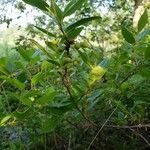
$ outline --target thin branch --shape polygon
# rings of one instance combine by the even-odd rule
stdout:
[[[141,134],[130,128],[129,128],[132,132],[142,138],[148,145],[150,148],[150,144],[146,138]]]
[[[100,133],[104,127],[110,119],[114,113],[117,109],[117,106],[112,112],[107,119],[103,124],[93,139],[89,145],[87,149],[88,150],[89,150],[92,145],[96,139],[97,137]]]
[[[128,125],[121,126],[109,125],[105,125],[105,127],[110,128],[124,129],[138,128],[150,128],[150,124],[143,125],[139,124],[140,125],[127,126]]]
[[[68,119],[66,119],[67,123],[74,127],[75,129],[79,130],[79,129],[78,125],[77,125],[73,123]]]
[[[6,81],[5,79],[0,85],[0,89]]]
[[[84,114],[75,101],[71,91],[70,84],[70,82],[68,78],[68,70],[66,66],[64,74],[62,78],[62,81],[70,97],[70,99],[73,103],[75,107],[85,120],[92,124],[93,126],[97,127],[97,124],[96,124],[92,121]]]

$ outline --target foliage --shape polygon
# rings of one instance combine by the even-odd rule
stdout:
[[[11,141],[7,143],[2,141],[0,146],[4,149],[41,149],[50,147],[52,149],[98,149],[102,146],[102,149],[136,149],[143,146],[148,141],[143,141],[139,140],[138,134],[133,126],[140,127],[139,124],[148,124],[149,120],[149,111],[150,107],[149,96],[149,81],[150,75],[149,69],[150,52],[149,54],[150,31],[148,23],[148,16],[146,10],[139,20],[138,29],[128,28],[125,26],[116,26],[118,34],[121,38],[115,47],[112,46],[111,51],[105,51],[89,42],[84,41],[82,37],[85,30],[85,26],[89,25],[92,29],[105,23],[101,16],[97,15],[80,18],[76,20],[66,22],[65,20],[69,15],[70,19],[78,14],[87,0],[72,0],[67,3],[66,7],[62,10],[56,2],[52,0],[50,5],[43,0],[38,3],[33,0],[22,0],[25,2],[43,11],[52,18],[57,30],[57,32],[36,26],[33,26],[38,30],[37,35],[43,33],[42,38],[26,38],[16,44],[18,44],[15,48],[17,53],[13,58],[5,57],[0,58],[0,121],[1,133],[5,132],[11,135],[3,139]],[[142,125],[140,129],[146,133]],[[100,134],[96,136],[97,130]],[[122,130],[117,131],[118,128]]]

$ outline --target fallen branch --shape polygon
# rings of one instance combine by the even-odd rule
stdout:
[[[128,126],[126,125],[122,126],[110,125],[105,125],[105,127],[109,128],[113,128],[124,129],[128,129],[133,128],[131,129],[136,128],[150,128],[150,124],[146,124],[146,125],[139,124],[139,125]]]

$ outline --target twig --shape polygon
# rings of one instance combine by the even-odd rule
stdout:
[[[67,68],[66,66],[64,74],[62,78],[62,81],[64,85],[67,90],[68,93],[70,97],[70,99],[73,103],[75,107],[85,120],[86,120],[94,126],[97,127],[97,124],[96,124],[88,118],[87,117],[82,111],[79,107],[75,101],[71,91],[70,84],[70,82],[68,78],[68,73]]]
[[[72,149],[71,148],[71,141],[72,135],[71,137],[71,133],[70,131],[69,137],[68,146],[68,150]]]
[[[57,146],[58,145],[56,135],[54,130],[53,134],[54,138],[55,149],[57,150],[58,149]]]
[[[118,105],[112,112],[107,119],[103,124],[100,129],[99,129],[97,133],[89,145],[87,149],[88,150],[89,150],[92,145],[96,139],[99,134],[102,130],[111,117],[117,109]]]
[[[72,126],[78,130],[79,130],[79,128],[76,124],[72,123],[69,119],[66,119],[67,123],[68,123]]]
[[[69,56],[69,52],[71,45],[75,42],[72,42],[72,41],[68,39],[67,35],[64,30],[61,23],[59,22],[58,21],[58,25],[60,29],[60,30],[62,33],[64,37],[66,42],[64,43],[65,45],[65,51],[67,52],[67,56]]]
[[[139,124],[139,125],[128,126],[124,125],[126,126],[121,126],[109,125],[105,125],[105,127],[109,128],[113,128],[124,129],[137,128],[150,128],[150,124],[143,125]]]
[[[9,74],[8,78],[12,77],[16,75],[16,73],[14,73],[10,75]],[[0,89],[3,85],[4,83],[5,85],[6,80],[2,81],[2,83],[0,85]]]
[[[150,148],[150,144],[146,138],[141,134],[130,128],[129,128],[132,132],[142,138],[148,145]]]
[[[0,85],[0,89],[6,81],[5,79]]]

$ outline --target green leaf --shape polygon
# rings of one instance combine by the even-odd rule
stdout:
[[[60,64],[58,62],[51,59],[46,60],[52,64],[56,65],[60,67]]]
[[[52,104],[54,105],[50,105],[49,108],[48,113],[54,115],[60,115],[64,114],[69,111],[73,110],[73,108],[74,108],[72,104]]]
[[[49,5],[43,0],[21,0],[28,4],[32,6],[36,7],[43,11],[48,11],[47,7],[48,9],[49,7]]]
[[[12,116],[13,115],[8,115],[6,116],[5,117],[1,119],[0,124],[0,126],[6,125],[5,124]]]
[[[100,63],[99,65],[103,67],[103,68],[107,68],[109,66],[110,62],[110,61],[108,58],[104,58]]]
[[[43,72],[40,72],[38,73],[32,77],[31,81],[31,85],[32,83],[33,85],[38,83],[42,78],[43,80],[44,74]]]
[[[150,46],[149,44],[145,51],[145,58],[146,60],[150,60]]]
[[[131,32],[129,31],[124,27],[122,27],[122,34],[124,38],[128,43],[133,44],[135,43],[135,39]]]
[[[46,133],[51,132],[52,132],[60,121],[61,120],[61,116],[53,116],[53,117],[45,119],[43,123],[42,121],[42,129],[41,127],[42,132]]]
[[[31,91],[27,91],[23,93],[24,94],[20,96],[19,99],[23,104],[28,106],[32,106],[33,103],[40,94],[41,94],[40,91],[36,90],[29,90]]]
[[[6,57],[2,57],[1,59],[0,57],[0,68],[2,68],[6,67],[7,63],[7,58]]]
[[[88,0],[71,0],[66,7],[63,14],[64,14],[64,17],[69,16],[72,14],[77,10],[81,9],[83,4]]]
[[[41,71],[45,71],[50,69],[51,68],[51,64],[46,60],[44,60],[41,65]]]
[[[49,53],[47,52],[45,48],[36,41],[32,39],[28,39],[36,46],[45,54],[50,57],[51,57]]]
[[[145,26],[148,22],[148,17],[147,10],[146,8],[143,14],[142,14],[138,22],[138,32],[140,32]]]
[[[13,86],[17,87],[18,89],[23,90],[25,88],[25,84],[14,78],[9,78],[5,76],[0,76],[0,79],[4,79],[5,80]]]
[[[69,40],[74,40],[81,32],[84,28],[82,27],[78,27],[80,28],[76,28],[72,30],[67,33],[67,36]]]
[[[148,68],[143,68],[143,69],[139,71],[140,75],[142,75],[142,77],[150,78],[150,69]]]
[[[51,1],[51,6],[50,10],[54,16],[55,16],[59,23],[60,22],[61,22],[63,18],[63,13],[57,4],[52,0]]]
[[[57,4],[55,3],[54,7],[55,6],[56,19],[57,18],[59,22],[61,22],[63,18],[63,14],[62,16],[63,13]]]
[[[31,90],[29,91],[24,91],[24,93],[20,96],[16,94],[14,94],[14,98],[15,97],[23,104],[30,107],[30,105],[31,107],[33,103],[40,94],[41,94],[40,91],[36,90]]]
[[[53,34],[47,30],[36,26],[33,26],[36,28],[50,37],[55,37],[57,36]]]
[[[70,0],[70,3],[69,1],[64,10],[64,14],[68,9],[69,11],[70,7],[74,5],[76,1],[77,0]]]
[[[28,52],[30,51],[28,51],[23,49],[19,49],[18,51],[19,53],[24,59],[25,60],[29,62],[31,60],[31,56],[32,54]],[[30,55],[30,54],[31,54],[31,55]]]
[[[137,41],[143,40],[148,36],[150,35],[150,29],[146,29],[144,30],[137,35],[136,40]]]
[[[29,107],[31,107],[33,103],[33,101],[34,100],[33,97],[18,97],[19,100],[20,100],[21,103]],[[32,100],[33,99],[33,100]]]
[[[29,90],[31,91],[26,91],[22,94],[24,95],[20,95],[25,98],[36,97],[42,93],[38,90]]]
[[[53,43],[54,42],[49,41],[45,41],[45,43],[50,49],[54,50],[54,51],[58,49],[58,45]]]
[[[82,25],[84,25],[89,22],[95,20],[99,20],[102,18],[99,16],[94,16],[96,17],[91,17],[82,19],[70,25],[65,29],[66,31],[66,32],[71,30]]]
[[[8,61],[6,57],[2,57],[1,59],[0,57],[0,72],[5,73],[3,74],[9,75],[9,72],[7,68]]]
[[[22,57],[24,59],[28,62],[32,63],[30,64],[35,64],[36,62],[40,60],[40,53],[39,52],[41,51],[33,49],[29,48],[31,49],[26,49],[23,47],[18,47],[18,52]]]
[[[47,89],[47,90],[43,95],[43,96],[36,100],[36,103],[42,105],[46,105],[50,102],[52,102],[56,94],[56,91],[52,88],[51,88]]]
[[[117,100],[119,101],[114,101],[114,103],[118,108],[119,109],[126,114],[130,114],[130,113],[127,108],[122,102],[123,101],[121,101]]]
[[[81,57],[83,61],[84,62],[88,65],[90,66],[88,62],[88,58],[86,54],[87,53],[84,53],[79,50],[77,50]]]
[[[19,103],[20,102],[24,105],[31,107],[33,103],[37,98],[38,96],[42,96],[41,95],[40,91],[36,90],[31,90],[29,91],[25,91],[20,95],[21,94],[12,93],[14,92],[9,92],[9,94],[13,97],[15,97],[18,101],[19,99]]]
[[[21,121],[29,117],[29,116],[33,115],[33,108],[29,108],[26,110],[21,112],[17,111],[13,112],[14,118],[15,116],[18,120],[19,118],[19,121]]]

